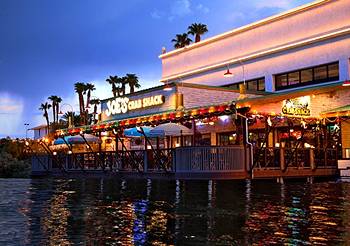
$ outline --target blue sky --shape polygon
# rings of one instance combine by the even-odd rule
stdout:
[[[172,49],[171,39],[178,33],[184,33],[190,23],[199,22],[207,24],[209,31],[203,38],[212,36],[306,3],[310,0],[205,0],[132,0],[128,1],[110,0],[99,1],[94,0],[0,0],[0,136],[21,137],[25,135],[24,123],[29,123],[32,127],[44,122],[42,114],[37,108],[51,95],[58,95],[78,109],[76,97],[72,86],[76,82],[93,82],[97,88],[95,96],[102,98],[112,96],[105,79],[110,75],[123,75],[127,73],[137,73],[143,88],[159,85],[161,73],[161,63],[158,57],[163,46],[168,50]]]

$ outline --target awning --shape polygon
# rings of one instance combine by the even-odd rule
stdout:
[[[127,137],[144,137],[144,136],[141,132],[141,127],[132,127],[134,128],[129,128],[124,130],[124,136]],[[142,128],[146,137],[151,137],[149,138],[156,137],[161,137],[165,135],[163,134],[158,132],[152,132],[153,128],[154,127],[142,126]]]
[[[172,123],[166,123],[157,126],[149,132],[151,132],[151,134],[156,134],[166,136],[176,136],[187,135],[191,135],[193,134],[191,130],[188,128],[180,124]]]
[[[324,111],[321,112],[321,115],[329,115],[334,116],[332,115],[336,116],[338,115],[341,116],[346,116],[344,115],[348,116],[350,111],[350,105],[346,105],[346,106],[339,107]]]
[[[61,137],[57,139],[54,141],[54,145],[58,145],[65,144],[65,140],[68,144],[85,144],[85,142],[82,136],[78,135],[74,135],[76,136],[65,136],[64,139]],[[87,142],[92,143],[100,143],[100,139],[97,137],[93,135],[89,134],[84,134],[84,136]]]

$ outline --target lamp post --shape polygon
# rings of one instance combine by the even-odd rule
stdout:
[[[74,110],[72,106],[73,105],[67,104],[69,103],[65,103],[61,105],[61,111],[57,114],[62,115],[63,115],[63,114],[62,110],[63,106],[69,106],[71,110],[72,111],[68,112],[68,128],[70,128],[74,127],[74,121],[72,119],[72,115],[73,117]]]
[[[26,129],[26,139],[28,138],[27,134],[28,136],[27,132],[28,134],[28,129],[29,123],[24,123],[24,125]]]

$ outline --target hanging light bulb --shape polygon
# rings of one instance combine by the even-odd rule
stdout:
[[[267,120],[268,125],[271,127],[272,126],[272,122],[270,116],[269,116]]]

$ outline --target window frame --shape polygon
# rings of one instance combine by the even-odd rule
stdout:
[[[265,81],[265,77],[261,77],[254,79],[246,80],[247,91],[255,91],[262,92],[266,90]],[[235,83],[224,85],[222,86],[226,88],[231,88],[237,90],[239,90],[239,85],[245,83],[242,81],[240,81]],[[256,88],[252,90],[252,89],[249,88],[249,83],[253,82],[256,81]],[[258,88],[260,88],[260,84],[261,84],[265,85],[263,87],[264,89],[262,90]],[[236,87],[233,87],[234,86]]]
[[[295,88],[310,85],[323,83],[335,81],[339,80],[339,61],[335,61],[337,62],[333,62],[325,64],[318,65],[313,67],[309,67],[300,69],[277,74],[274,77],[275,90],[277,91],[291,88]],[[301,75],[302,71],[310,70],[311,68],[312,72],[312,80],[310,81],[305,82],[301,82]],[[315,69],[321,68],[322,67],[326,67],[326,78],[316,79],[315,78]],[[289,79],[289,74],[296,73],[296,71],[299,75],[299,81],[298,83],[290,84]],[[330,77],[329,74],[329,67],[332,65],[337,65],[338,69],[338,76],[334,76]],[[283,76],[286,76],[287,82],[286,80],[287,84],[286,86],[278,86],[277,84],[278,78]]]

